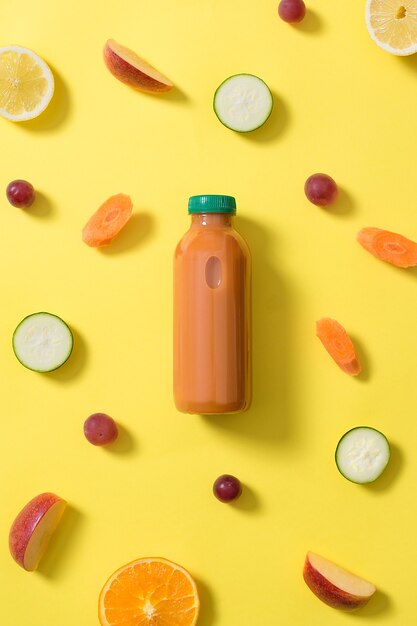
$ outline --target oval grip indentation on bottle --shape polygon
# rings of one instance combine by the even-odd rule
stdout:
[[[217,288],[220,286],[222,278],[222,271],[221,262],[219,258],[215,256],[211,256],[206,262],[205,273],[206,281],[208,286],[213,289]]]

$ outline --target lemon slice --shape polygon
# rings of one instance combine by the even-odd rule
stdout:
[[[34,118],[41,114],[50,102],[54,91],[54,81],[52,73],[47,64],[36,54],[32,50],[18,46],[0,47],[0,116],[13,121],[22,121]]]
[[[417,0],[367,0],[366,5],[366,25],[369,33],[372,38],[381,48],[393,54],[403,56],[409,55],[417,52]]]

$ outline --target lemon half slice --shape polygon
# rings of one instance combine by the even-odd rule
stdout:
[[[366,5],[366,25],[369,33],[372,38],[380,47],[389,52],[396,55],[405,56],[417,52],[417,0],[367,0]]]
[[[54,80],[52,72],[46,63],[32,50],[18,46],[0,47],[0,116],[13,121],[22,121],[34,118],[41,114],[50,102],[54,91]]]

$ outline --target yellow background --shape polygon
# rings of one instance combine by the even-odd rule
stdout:
[[[276,2],[237,0],[122,0],[118,2],[22,0],[2,6],[0,43],[30,46],[50,63],[56,78],[56,95],[48,110],[34,122],[15,124],[0,119],[1,156],[0,189],[14,178],[28,178],[40,192],[37,203],[28,212],[12,208],[4,197],[0,201],[1,322],[0,326],[1,420],[0,457],[1,623],[8,626],[90,626],[97,623],[96,602],[103,583],[117,567],[140,556],[163,556],[184,565],[195,576],[201,593],[201,626],[257,626],[263,624],[328,626],[376,624],[401,626],[415,622],[416,445],[417,274],[379,262],[357,245],[355,234],[362,226],[379,226],[417,239],[417,58],[395,58],[379,49],[366,33],[363,2],[315,1],[304,23],[294,28],[278,20]],[[172,401],[172,256],[175,245],[188,227],[187,198],[200,192],[236,195],[239,215],[235,223],[252,250],[254,273],[254,403],[247,414],[207,418],[178,414]],[[69,509],[37,573],[25,573],[11,559],[7,546],[9,525],[27,500],[43,491],[54,491],[69,501]],[[70,361],[55,373],[40,375],[22,368],[10,350],[14,326],[27,314],[40,310],[57,313],[75,332],[75,349]],[[212,112],[212,93],[228,75],[251,72],[266,80],[275,95],[275,109],[266,127],[250,135],[239,135],[223,127]],[[308,548],[375,582],[380,592],[364,610],[354,616],[330,609],[313,596],[302,580],[302,566]],[[393,445],[393,458],[384,476],[372,486],[357,486],[340,477],[333,460],[336,442],[346,430],[362,423],[382,429]],[[103,65],[102,46],[109,36],[130,47],[171,78],[179,88],[168,95],[152,96],[136,92],[114,79]],[[101,252],[81,242],[81,226],[107,197],[120,191],[132,195],[135,217],[111,247]],[[331,360],[315,336],[315,321],[324,315],[337,318],[357,342],[364,372],[357,380],[347,377]],[[124,427],[119,441],[109,449],[94,448],[81,432],[85,418],[96,410],[108,412]],[[333,209],[322,210],[307,202],[303,192],[304,179],[318,170],[331,174],[343,189]],[[243,497],[234,505],[221,505],[211,494],[213,480],[224,471],[238,475],[245,485]]]

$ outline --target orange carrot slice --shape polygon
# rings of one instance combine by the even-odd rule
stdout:
[[[363,229],[358,232],[357,239],[362,246],[377,258],[402,268],[412,267],[417,265],[417,243],[408,239],[402,235],[378,228],[369,227]]]
[[[108,246],[130,219],[133,205],[130,196],[120,193],[108,198],[92,216],[84,227],[82,233],[83,242],[92,247]]]
[[[355,376],[359,374],[361,369],[353,344],[345,329],[340,323],[333,319],[329,318],[323,318],[316,322],[316,334],[329,354],[343,371],[351,376]]]

